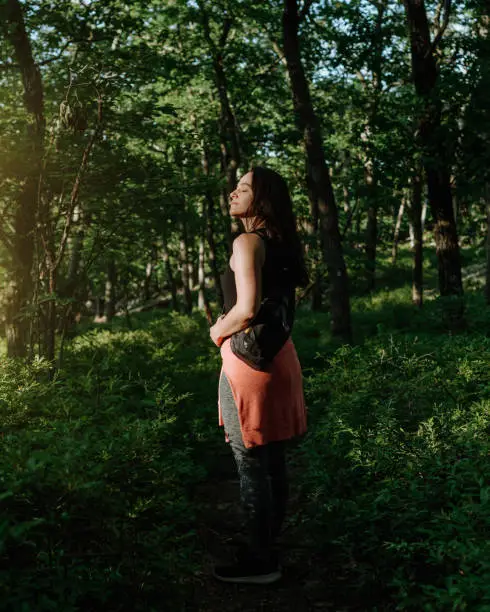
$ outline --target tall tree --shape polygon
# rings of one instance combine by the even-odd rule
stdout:
[[[371,80],[369,88],[370,99],[366,129],[364,134],[366,145],[365,174],[368,199],[368,208],[366,234],[366,266],[367,288],[369,292],[375,289],[376,257],[376,251],[378,239],[378,182],[378,173],[373,151],[372,138],[377,130],[379,106],[382,89],[382,70],[384,43],[383,36],[383,22],[386,6],[385,0],[370,0],[376,10],[376,16],[371,35],[372,36],[370,54]],[[364,86],[368,88],[367,81],[363,79]]]
[[[323,146],[321,130],[313,105],[302,61],[300,49],[299,26],[306,12],[299,13],[297,0],[284,0],[283,21],[283,34],[284,54],[287,64],[297,125],[303,134],[306,155],[307,179],[311,195],[320,214],[321,241],[323,258],[329,274],[332,333],[350,342],[352,335],[350,313],[350,306],[347,271],[343,255],[341,240],[338,224],[338,213]],[[308,7],[310,3],[305,3],[304,8]]]
[[[241,156],[238,127],[235,115],[232,108],[228,87],[228,80],[224,68],[224,59],[227,41],[233,24],[233,20],[229,12],[225,12],[218,41],[214,41],[211,31],[209,15],[208,11],[203,0],[199,0],[204,36],[211,56],[215,80],[220,106],[220,117],[219,121],[220,135],[221,159],[222,169],[226,177],[226,189],[222,190],[220,200],[223,215],[225,219],[225,229],[230,249],[231,249],[231,232],[236,231],[237,227],[229,222],[229,205],[228,198],[230,193],[235,189],[237,181],[237,172],[241,162]]]
[[[21,357],[27,355],[27,340],[28,324],[26,312],[30,302],[33,287],[32,276],[34,249],[34,233],[38,199],[38,186],[43,158],[45,125],[43,85],[39,68],[34,59],[30,39],[26,29],[22,6],[18,0],[6,0],[0,4],[0,25],[3,35],[12,47],[16,64],[21,73],[24,92],[22,98],[28,117],[27,137],[30,143],[27,157],[24,162],[25,174],[15,208],[13,234],[7,245],[11,256],[8,285],[6,316],[6,331],[8,355]]]
[[[423,239],[422,196],[423,189],[422,178],[422,173],[418,163],[412,176],[410,186],[411,192],[409,212],[411,218],[411,222],[413,234],[412,248],[413,252],[412,277],[412,301],[414,305],[421,307],[423,303]]]
[[[449,22],[451,0],[443,0],[444,16],[433,39],[432,39],[424,0],[403,0],[409,29],[413,78],[416,92],[422,102],[422,114],[419,121],[418,131],[423,155],[423,163],[427,180],[429,202],[434,223],[434,234],[438,259],[439,291],[442,296],[459,295],[463,293],[458,235],[454,216],[450,177],[450,169],[441,122],[442,103],[437,86],[439,74],[435,53]]]
[[[470,81],[474,85],[471,94],[463,119],[462,156],[462,166],[466,171],[466,188],[472,199],[481,204],[480,216],[486,219],[487,230],[486,243],[486,274],[485,291],[486,301],[490,306],[490,156],[488,144],[490,136],[490,111],[488,103],[488,94],[490,86],[490,2],[477,2],[470,2],[475,18],[472,35],[473,49],[476,61],[469,76]]]

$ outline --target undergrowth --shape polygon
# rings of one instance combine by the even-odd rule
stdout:
[[[76,338],[67,350],[66,366],[51,383],[47,375],[47,364],[39,361],[29,367],[10,360],[0,362],[0,396],[2,453],[0,457],[0,558],[1,610],[42,612],[46,610],[160,610],[163,602],[180,602],[183,576],[189,576],[197,567],[195,558],[196,536],[193,507],[190,499],[193,485],[205,477],[205,468],[196,458],[196,441],[203,432],[196,429],[194,389],[184,383],[197,356],[208,353],[206,379],[216,375],[217,358],[206,337],[203,322],[171,314],[162,318],[141,320],[142,329],[131,331],[91,330]],[[191,375],[194,382],[204,384],[203,373]]]
[[[220,364],[219,352],[210,341],[205,318],[161,312],[134,316],[132,331],[123,318],[105,326],[87,326],[66,346],[63,369],[50,381],[47,364],[39,360],[28,366],[4,358],[0,363],[0,561],[1,609],[11,612],[36,612],[81,610],[142,611],[184,608],[186,594],[202,555],[196,530],[194,490],[218,461],[224,438],[217,426],[217,387]],[[407,283],[391,269],[382,288],[371,296],[358,296],[351,301],[356,345],[344,346],[330,336],[328,313],[299,309],[293,336],[303,368],[310,431],[294,452],[303,505],[295,518],[300,532],[322,558],[326,581],[335,573],[331,596],[341,609],[488,612],[490,608],[490,442],[490,314],[478,292],[466,292],[465,326],[452,333],[444,316],[448,306],[440,299],[428,299],[421,311],[412,309]]]

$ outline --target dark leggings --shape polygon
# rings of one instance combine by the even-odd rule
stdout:
[[[247,449],[243,442],[237,409],[227,377],[223,372],[220,379],[219,390],[221,409],[225,430],[229,438],[239,477],[241,501],[246,515],[250,552],[262,558],[269,558],[274,541],[279,534],[285,515],[289,489],[286,469],[284,441],[272,442],[268,444]]]

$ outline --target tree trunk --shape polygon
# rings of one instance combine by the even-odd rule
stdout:
[[[218,267],[216,246],[214,238],[213,219],[214,221],[215,202],[210,189],[206,188],[203,206],[203,211],[205,231],[207,242],[209,248],[208,257],[208,263],[210,267],[213,278],[219,309],[222,310],[224,303],[224,299],[220,279],[220,275]],[[204,139],[202,140],[202,154],[201,163],[204,174],[208,179],[210,176],[210,171],[209,152]],[[231,253],[231,231],[227,236],[227,240],[229,248],[227,253]],[[227,207],[226,212],[227,218],[229,218],[229,211]],[[227,223],[228,231],[231,224]]]
[[[27,171],[17,204],[14,217],[14,229],[11,241],[8,245],[11,262],[9,266],[10,275],[7,282],[6,327],[7,351],[10,357],[24,357],[27,353],[27,335],[29,327],[27,315],[25,311],[30,302],[33,290],[32,273],[34,250],[34,234],[37,206],[37,188],[42,162],[45,125],[42,81],[39,69],[33,58],[31,44],[26,30],[21,3],[17,0],[4,0],[0,6],[0,26],[6,39],[13,47],[15,60],[21,71],[23,86],[23,103],[30,119],[28,131],[31,146],[24,163]]]
[[[171,266],[169,253],[168,249],[166,233],[164,231],[164,235],[162,239],[161,249],[163,262],[168,285],[170,290],[172,303],[172,307],[174,311],[178,312],[179,309],[177,295],[177,290],[175,281]]]
[[[191,314],[193,309],[192,296],[190,285],[190,274],[188,256],[188,247],[187,224],[186,219],[183,217],[182,224],[182,232],[180,240],[180,254],[182,277],[182,282],[184,294],[184,312],[187,314]]]
[[[73,236],[70,240],[70,256],[67,277],[63,293],[67,297],[72,297],[74,293],[78,278],[82,254],[83,244],[85,236],[85,224],[81,208],[77,203],[73,215],[73,222],[75,230]]]
[[[198,310],[205,310],[207,301],[205,287],[205,260],[204,237],[201,232],[199,239],[199,246],[198,269]]]
[[[351,214],[349,185],[349,179],[351,171],[351,163],[349,151],[345,151],[342,165],[343,175],[343,209],[347,216]]]
[[[96,322],[100,322],[100,320],[104,318],[104,310],[105,306],[104,299],[99,296],[95,296],[95,318]]]
[[[152,259],[147,262],[145,270],[145,279],[143,285],[143,297],[144,301],[149,301],[151,298],[151,287],[154,268],[154,263]]]
[[[413,254],[412,281],[412,300],[413,304],[420,308],[423,303],[423,238],[422,215],[422,190],[423,192],[422,178],[420,173],[415,173],[412,178],[412,187],[410,211],[411,221],[413,232],[413,244],[412,248]]]
[[[336,204],[323,149],[322,137],[319,124],[313,108],[309,89],[301,59],[298,30],[300,21],[298,13],[297,0],[285,0],[283,16],[284,49],[291,86],[294,109],[298,127],[303,133],[306,152],[308,184],[312,193],[320,214],[321,237],[323,256],[329,274],[332,333],[349,342],[352,338],[347,270],[343,255],[338,223],[338,217]]]
[[[106,322],[110,323],[115,314],[116,285],[117,280],[116,271],[116,267],[114,257],[111,255],[107,263],[107,275],[105,287],[105,314]]]
[[[227,189],[221,190],[219,200],[222,220],[227,248],[228,256],[231,256],[232,250],[233,239],[233,235],[237,230],[236,226],[231,222],[229,204]]]
[[[369,165],[366,169],[366,184],[368,188],[368,199],[367,222],[365,238],[366,267],[365,269],[367,285],[367,291],[371,292],[375,290],[376,259],[376,254],[378,234],[377,203],[377,187],[372,170],[372,161],[370,160]]]
[[[362,221],[361,206],[359,205],[360,199],[358,194],[356,197],[355,210],[356,210],[355,225],[355,229],[356,241],[360,241],[361,229],[361,219]]]
[[[53,363],[55,356],[56,321],[57,312],[56,305],[57,275],[56,269],[49,268],[48,273],[48,289],[50,297],[46,305],[46,316],[44,328],[44,356],[48,362]]]
[[[316,206],[314,196],[310,192],[310,208],[311,220],[307,222],[306,226],[308,238],[308,243],[304,253],[309,256],[310,262],[311,276],[314,284],[311,290],[310,301],[312,311],[320,311],[322,307],[322,283],[321,262],[317,254],[321,253],[321,248],[318,243],[319,239],[318,224],[319,224],[318,213],[318,207]]]
[[[199,238],[199,251],[198,274],[198,308],[205,312],[209,325],[213,324],[213,318],[208,298],[207,298],[205,282],[205,252],[206,216],[205,212],[206,204],[204,201],[202,207],[202,227]]]
[[[305,251],[310,256],[311,268],[311,274],[314,284],[311,290],[310,298],[312,311],[320,311],[322,307],[322,286],[321,261],[321,255],[322,249],[320,243],[321,237],[319,234],[319,213],[318,202],[314,188],[307,174],[307,186],[310,205],[310,213],[311,219],[306,222],[308,241]]]
[[[427,213],[427,201],[424,199],[422,206],[421,220],[422,228],[422,234],[425,228],[425,225]]]
[[[397,257],[398,251],[399,236],[401,225],[402,220],[405,208],[405,198],[403,195],[402,197],[395,224],[393,237],[392,254],[392,265],[395,265]]]
[[[224,303],[224,298],[220,280],[220,275],[218,267],[216,245],[214,237],[213,220],[214,200],[211,194],[209,192],[206,196],[206,205],[205,209],[206,213],[206,236],[209,249],[208,256],[208,261],[212,274],[214,282],[215,290],[217,297],[219,309],[222,310]]]
[[[463,291],[461,275],[461,265],[457,230],[453,212],[449,167],[445,144],[441,136],[441,102],[436,85],[439,71],[434,55],[434,45],[431,40],[424,0],[404,0],[405,9],[410,32],[413,77],[417,95],[423,100],[424,106],[423,114],[419,124],[420,141],[424,154],[424,166],[427,178],[428,198],[434,222],[434,234],[438,259],[439,289],[441,296],[462,295]]]
[[[229,16],[224,17],[221,34],[218,43],[213,40],[209,23],[208,14],[202,1],[198,2],[202,18],[204,35],[211,54],[214,73],[220,106],[220,120],[219,124],[221,159],[221,166],[226,179],[226,190],[221,195],[220,201],[225,223],[225,232],[231,253],[231,235],[239,229],[234,219],[230,224],[228,196],[236,188],[237,178],[237,171],[241,161],[238,125],[229,99],[227,78],[223,67],[226,42],[233,22]]]
[[[486,251],[486,274],[485,295],[487,304],[490,305],[490,184],[486,184],[486,201],[487,223]]]
[[[366,269],[367,291],[372,292],[375,288],[377,244],[378,236],[378,182],[376,170],[376,151],[373,142],[373,137],[377,131],[379,102],[381,97],[382,75],[383,32],[382,27],[385,8],[383,0],[377,2],[377,15],[374,29],[371,34],[371,70],[372,76],[371,80],[370,103],[368,124],[363,135],[366,145],[367,158],[365,164],[365,172],[368,200],[367,222],[365,247],[366,257]]]
[[[199,247],[198,245],[197,257],[195,257],[194,249],[189,249],[188,256],[189,254],[189,263],[191,283],[190,282],[192,290],[199,286]]]

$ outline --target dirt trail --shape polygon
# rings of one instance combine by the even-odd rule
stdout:
[[[219,468],[196,492],[195,500],[198,508],[198,531],[204,553],[201,573],[194,579],[192,599],[184,609],[194,612],[279,612],[290,611],[299,612],[327,610],[341,612],[342,608],[333,602],[330,593],[328,572],[311,542],[306,542],[299,526],[293,523],[298,509],[298,500],[294,495],[294,474],[290,474],[292,495],[289,506],[289,517],[286,521],[284,532],[279,542],[283,575],[281,580],[271,585],[237,585],[221,583],[212,577],[213,564],[232,562],[235,548],[230,540],[237,537],[235,525],[240,525],[239,486],[231,454],[223,457]]]

